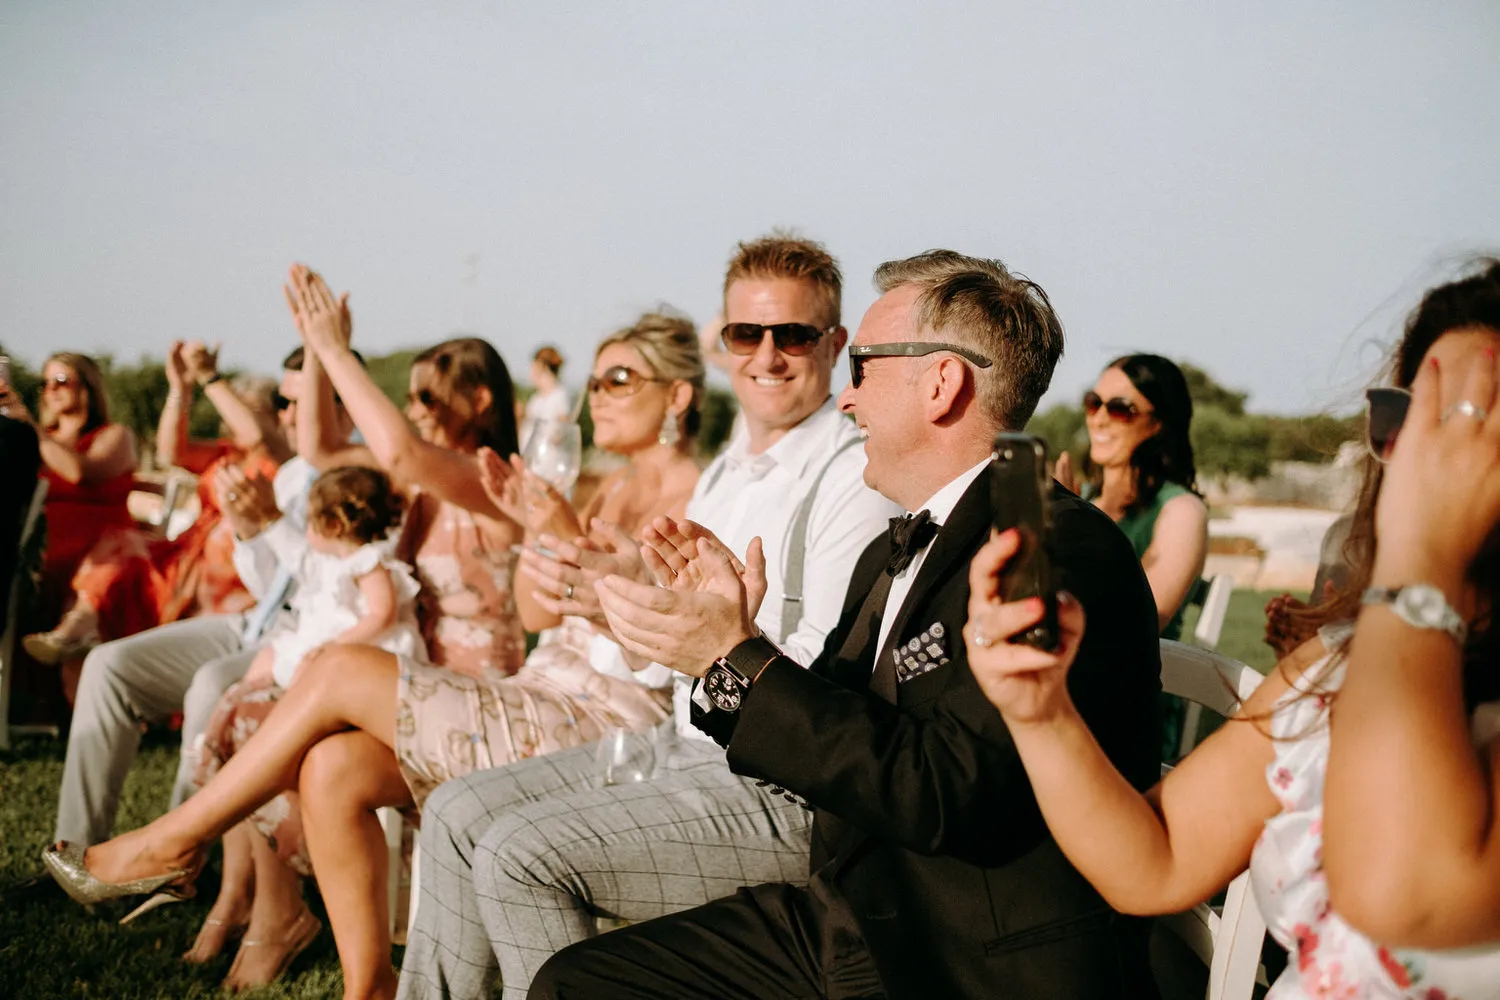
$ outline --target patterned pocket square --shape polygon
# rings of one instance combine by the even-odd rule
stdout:
[[[948,629],[940,622],[935,622],[918,635],[892,651],[895,662],[898,683],[904,683],[950,662],[947,645]]]

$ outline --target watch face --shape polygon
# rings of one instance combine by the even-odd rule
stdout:
[[[737,680],[726,670],[715,665],[705,674],[703,686],[709,697],[719,710],[727,712],[734,712],[739,710],[741,704],[743,691]]]
[[[1423,585],[1414,585],[1404,588],[1398,598],[1398,602],[1408,617],[1414,622],[1428,628],[1440,628],[1444,626],[1447,610],[1447,604],[1443,593],[1435,588]]]

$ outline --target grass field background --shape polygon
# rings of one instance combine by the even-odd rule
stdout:
[[[199,880],[200,900],[161,908],[123,929],[114,922],[131,907],[111,904],[90,913],[55,892],[9,892],[0,904],[0,998],[158,1000],[215,996],[232,960],[232,951],[208,966],[188,966],[178,958],[190,945],[217,887],[216,861]],[[0,755],[0,885],[7,885],[39,872],[38,854],[52,833],[64,749],[57,741],[31,739]],[[149,733],[127,783],[116,827],[122,831],[142,825],[165,809],[177,760],[177,744],[167,733]],[[342,984],[331,934],[326,932],[299,960],[282,983],[243,995],[249,998],[295,998],[299,1000],[341,996]],[[1265,672],[1274,659],[1261,641],[1267,592],[1239,591],[1234,594],[1218,649]],[[316,892],[308,888],[313,908],[323,918]]]

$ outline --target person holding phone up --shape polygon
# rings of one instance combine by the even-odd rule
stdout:
[[[976,683],[960,633],[970,602],[967,564],[989,535],[997,513],[991,497],[991,453],[996,432],[1022,429],[1046,389],[1063,346],[1063,332],[1042,288],[996,262],[940,250],[883,265],[875,275],[882,297],[868,310],[850,349],[852,381],[838,402],[866,434],[866,483],[910,512],[866,548],[852,575],[840,621],[818,659],[805,671],[783,656],[752,624],[763,586],[763,554],[753,542],[742,567],[704,528],[665,523],[650,556],[665,589],[607,576],[596,587],[615,636],[633,651],[703,680],[693,694],[695,724],[727,747],[730,767],[804,798],[815,812],[808,887],[772,883],[568,947],[541,968],[530,996],[987,998],[1002,995],[1048,1000],[1152,996],[1142,926],[1113,912],[1060,852],[1045,828],[1009,732]],[[1099,509],[1048,483],[1046,499],[1052,581],[1096,618],[1071,686],[1113,763],[1144,789],[1158,774],[1154,701],[1160,686],[1155,606],[1146,579],[1126,539]],[[1015,489],[1039,490],[1035,474],[1015,479]]]
[[[1073,603],[1060,608],[1062,643],[1054,653],[990,640],[1028,629],[1039,613],[1025,603],[1004,603],[1000,581],[1018,542],[1012,533],[995,537],[978,553],[971,567],[967,647],[975,678],[1006,721],[1049,828],[1069,860],[1119,910],[1144,915],[1180,912],[1208,899],[1248,865],[1258,905],[1273,936],[1292,953],[1266,1000],[1324,997],[1500,998],[1500,635],[1491,624],[1500,579],[1500,262],[1426,294],[1395,354],[1394,387],[1372,392],[1371,455],[1351,527],[1350,584],[1328,604],[1330,625],[1283,660],[1238,713],[1144,795],[1109,759],[1085,720],[1076,682],[1094,620]],[[1394,394],[1411,403],[1403,422],[1375,409]]]

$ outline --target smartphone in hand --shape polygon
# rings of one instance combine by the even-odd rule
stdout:
[[[992,504],[995,514],[994,526],[999,531],[1017,529],[1021,537],[1021,548],[1010,564],[1001,583],[1002,596],[1008,603],[1040,596],[1045,602],[1045,616],[1039,623],[1011,640],[1046,650],[1054,650],[1059,642],[1056,593],[1051,572],[1049,518],[1051,483],[1045,443],[1035,436],[1013,433],[999,433],[994,440],[993,460],[990,471]]]

